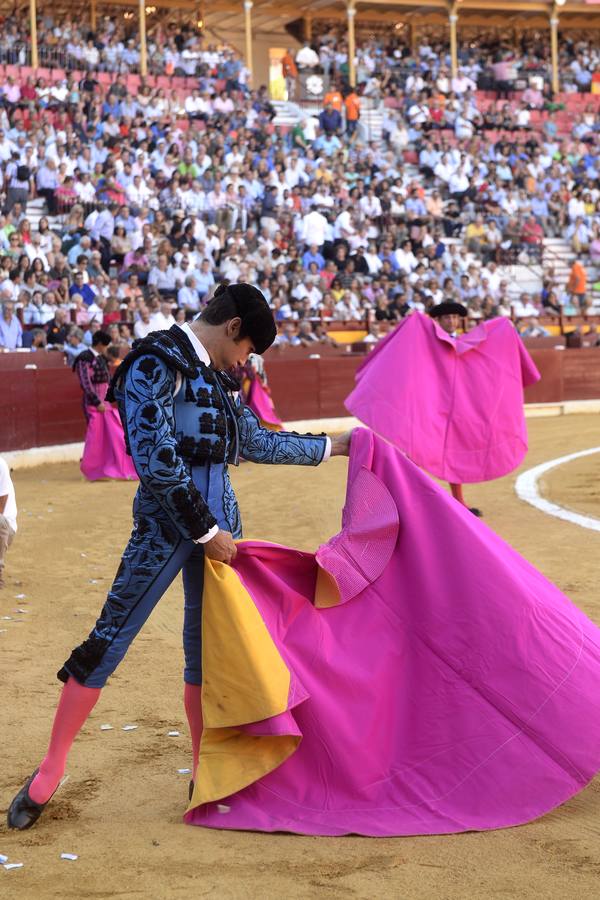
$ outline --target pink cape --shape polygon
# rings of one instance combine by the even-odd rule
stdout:
[[[364,423],[408,454],[415,463],[439,478],[454,483],[471,483],[492,480],[511,472],[520,464],[527,450],[527,435],[523,409],[523,387],[538,381],[540,375],[510,321],[500,318],[482,323],[466,334],[451,339],[429,316],[414,312],[376,346],[356,372],[356,386],[345,402],[347,409]]]
[[[259,377],[255,377],[251,379],[246,402],[249,407],[264,424],[274,426],[281,428],[283,423],[276,414],[270,393],[264,387]]]
[[[89,417],[80,469],[86,479],[91,481],[108,478],[116,479],[137,480],[138,476],[131,458],[126,452],[123,429],[117,409],[107,405],[104,414],[90,406],[86,408]],[[107,385],[100,385],[104,390],[106,394]]]
[[[211,602],[204,593],[203,649],[205,729],[195,791],[185,820],[191,825],[321,835],[357,834],[380,836],[446,833],[506,827],[528,822],[561,804],[584,787],[600,767],[600,631],[556,587],[393,447],[362,428],[353,434],[342,532],[313,554],[257,541],[240,543],[234,571],[220,563],[223,579]],[[338,589],[334,606],[318,601],[323,578]],[[275,653],[265,665],[267,646],[255,621],[249,638],[250,613],[266,628]],[[284,700],[273,696],[282,669],[287,679]],[[221,633],[211,630],[215,612],[221,618]],[[232,578],[241,585],[237,595],[226,588]],[[264,753],[263,773],[257,777],[257,758]]]

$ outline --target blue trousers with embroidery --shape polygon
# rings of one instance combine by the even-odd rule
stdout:
[[[103,608],[94,628],[86,641],[74,650],[57,675],[64,682],[71,676],[85,686],[101,689],[124,657],[130,645],[145,623],[157,603],[177,576],[182,570],[185,599],[183,641],[185,663],[184,680],[192,684],[201,684],[202,597],[204,578],[204,547],[180,535],[160,506],[148,492],[140,488],[134,502],[134,528]]]

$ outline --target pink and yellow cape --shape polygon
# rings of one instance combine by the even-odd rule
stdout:
[[[431,834],[507,827],[534,820],[579,792],[600,768],[600,630],[547,579],[391,445],[362,428],[353,433],[342,531],[313,554],[259,541],[242,542],[233,568],[207,560],[203,611],[204,731],[196,784],[185,822],[209,827],[335,835],[351,833],[376,836]]]

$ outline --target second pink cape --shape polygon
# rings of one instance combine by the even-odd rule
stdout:
[[[510,321],[500,318],[482,323],[466,334],[451,339],[429,316],[414,312],[381,342],[357,370],[356,386],[345,402],[348,411],[407,454],[414,462],[438,478],[457,483],[472,483],[492,480],[507,474],[519,465],[527,452],[527,434],[523,409],[523,387],[540,380],[539,373]]]

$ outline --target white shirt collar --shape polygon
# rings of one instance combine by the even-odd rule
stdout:
[[[185,334],[189,340],[201,362],[210,367],[211,362],[210,357],[206,349],[194,333],[189,324],[187,323],[178,326]]]

